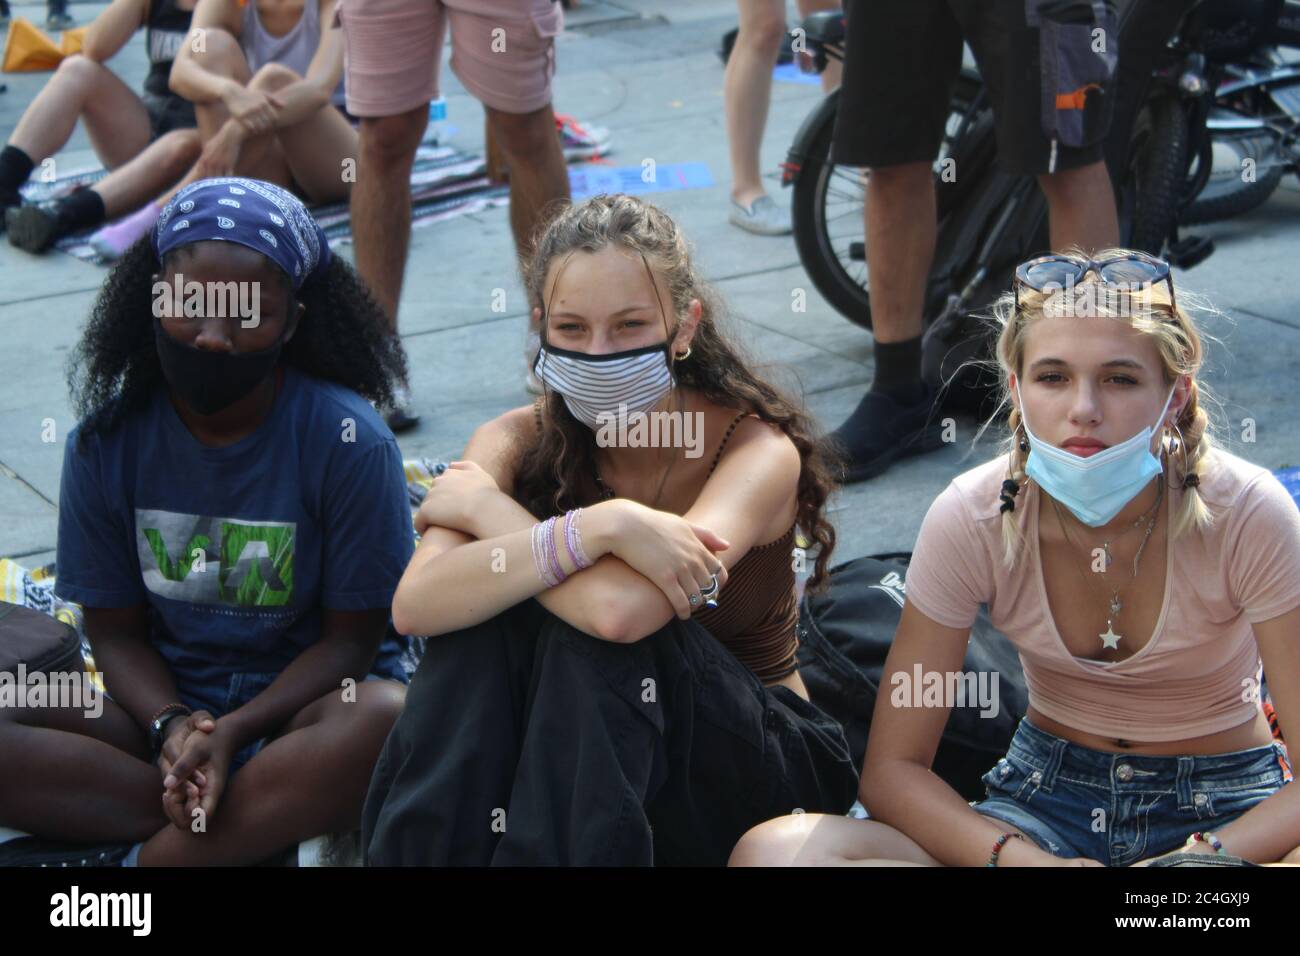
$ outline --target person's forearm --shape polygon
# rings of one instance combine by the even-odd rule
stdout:
[[[435,556],[423,557],[418,550],[397,588],[393,606],[394,626],[403,633],[431,636],[452,632],[481,622],[535,595],[549,609],[554,608],[548,593],[568,587],[596,569],[576,573],[568,556],[558,520],[552,530],[556,555],[563,569],[573,575],[557,588],[548,589],[537,573],[532,550],[532,528],[536,521],[522,506],[516,512],[499,500],[474,509],[478,527],[464,530],[465,534],[487,536],[457,546]],[[582,527],[584,551],[593,563],[608,555],[619,518],[618,509],[598,506],[584,511]],[[592,636],[603,637],[598,615],[602,605],[592,601],[581,616],[564,619]],[[496,530],[514,528],[498,534],[487,534],[488,522]]]
[[[1209,830],[1220,840],[1225,853],[1256,863],[1276,862],[1300,845],[1300,787],[1289,785],[1281,788],[1231,823],[1221,827],[1215,827],[1213,819],[1200,820],[1197,825],[1203,830]]]
[[[304,650],[285,668],[272,684],[247,703],[218,720],[228,730],[234,743],[240,748],[271,733],[283,726],[304,708],[330,691],[344,692],[343,679],[351,678],[359,682],[364,679],[374,659],[376,648],[362,641],[322,639]]]
[[[206,69],[193,59],[188,53],[188,40],[176,57],[169,78],[169,87],[171,91],[193,103],[202,104],[223,100],[229,89],[240,84],[228,77],[221,76]]]
[[[620,604],[631,611],[629,616],[651,628],[647,633],[652,633],[675,616],[667,599],[655,584],[611,553],[601,560],[588,553],[594,565],[580,574],[574,574],[558,587],[546,589],[537,595],[538,602],[554,615],[588,633],[592,633],[592,610],[608,605],[610,595],[617,594]],[[497,493],[474,511],[473,533],[480,538],[503,534],[531,526],[536,520],[524,507],[504,493]],[[629,640],[633,634],[612,634],[611,619],[605,618],[599,629],[603,636]],[[583,509],[577,520],[579,529],[585,528],[594,508],[609,508],[609,502]],[[558,531],[563,519],[556,523]]]
[[[895,828],[919,844],[934,858],[948,866],[985,866],[997,838],[1008,829],[999,822],[976,812],[950,787],[929,769],[910,761],[893,760],[864,766],[860,788],[860,797],[871,818]],[[1051,855],[1022,839],[1013,839],[999,852],[999,865],[1049,865],[1056,862]]]
[[[275,112],[274,128],[281,129],[291,127],[309,118],[322,108],[330,104],[333,89],[325,90],[315,81],[308,79],[303,79],[276,91],[274,95],[282,104]]]
[[[138,726],[147,730],[152,716],[166,704],[180,702],[176,682],[166,662],[157,649],[145,638],[132,635],[101,636],[90,639],[95,663],[107,690],[115,702],[124,708]]]

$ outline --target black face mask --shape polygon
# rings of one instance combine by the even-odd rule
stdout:
[[[271,373],[279,358],[283,343],[279,341],[269,348],[257,352],[238,354],[207,351],[178,342],[164,331],[158,322],[154,326],[158,354],[164,375],[170,386],[190,409],[202,415],[213,415],[248,395]]]

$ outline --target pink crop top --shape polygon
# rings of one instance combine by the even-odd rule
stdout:
[[[1300,511],[1280,481],[1267,470],[1216,448],[1198,487],[1216,520],[1206,533],[1190,531],[1170,544],[1164,603],[1152,637],[1134,656],[1112,664],[1076,658],[1066,649],[1051,618],[1039,555],[1037,517],[1039,488],[1027,480],[1015,506],[1026,541],[1013,569],[1004,564],[998,493],[1007,465],[1002,456],[955,477],[926,512],[906,577],[906,600],[932,620],[953,628],[969,628],[981,603],[988,604],[991,621],[1018,649],[1032,706],[1047,717],[1083,732],[1144,742],[1171,741],[1224,731],[1252,719],[1260,706],[1248,691],[1258,679],[1261,664],[1251,625],[1278,617],[1300,605]],[[1183,491],[1173,488],[1169,507],[1177,509]]]

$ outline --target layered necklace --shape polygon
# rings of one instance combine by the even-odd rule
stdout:
[[[1111,544],[1145,523],[1144,537],[1134,557],[1132,577],[1125,583],[1114,587],[1108,603],[1107,624],[1106,632],[1099,634],[1104,649],[1118,649],[1118,643],[1124,636],[1114,632],[1113,625],[1124,607],[1119,595],[1121,588],[1135,580],[1138,574],[1140,559],[1158,521],[1160,506],[1164,498],[1165,482],[1163,474],[1159,481],[1157,497],[1153,505],[1140,515],[1131,525],[1109,540],[1103,542],[1104,571],[1108,571],[1113,561]],[[1062,515],[1059,504],[1048,496],[1052,503],[1062,534],[1073,551],[1076,546]],[[1087,579],[1088,575],[1076,566],[1085,581],[1085,590],[1093,591],[1092,584]]]

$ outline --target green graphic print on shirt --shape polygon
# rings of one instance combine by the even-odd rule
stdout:
[[[292,600],[295,524],[193,515],[150,509],[136,509],[137,546],[145,587],[158,596],[199,604],[221,604],[248,607],[285,606]]]

